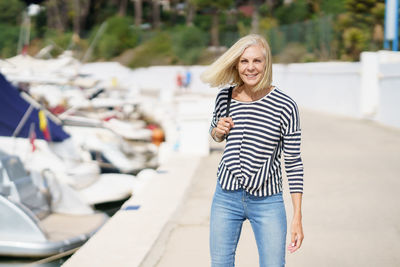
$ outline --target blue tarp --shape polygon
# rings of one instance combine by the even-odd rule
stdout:
[[[27,101],[20,96],[18,89],[6,80],[4,76],[0,72],[0,136],[12,136],[19,123],[28,109],[30,105]],[[29,117],[19,132],[18,137],[28,138],[31,125],[33,122],[36,135],[36,138],[41,139],[45,139],[42,131],[40,130],[39,123],[38,109],[34,108]],[[63,130],[61,125],[58,125],[47,116],[47,123],[51,138],[51,141],[59,142],[64,140],[70,136]]]

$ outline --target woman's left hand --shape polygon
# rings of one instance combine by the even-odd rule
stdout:
[[[302,225],[302,220],[297,218],[294,218],[292,222],[291,231],[291,242],[288,247],[289,252],[293,253],[294,252],[300,248],[304,237]]]

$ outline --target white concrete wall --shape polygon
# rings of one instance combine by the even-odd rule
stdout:
[[[360,85],[361,81],[360,76],[360,63],[338,62],[327,62],[325,63],[314,63],[292,64],[285,65],[277,64],[273,65],[273,84],[290,95],[296,101],[298,105],[309,109],[357,117],[361,117],[360,102],[361,89]]]
[[[378,107],[376,116],[376,120],[383,124],[395,127],[400,128],[400,63],[388,63],[386,64],[381,64],[379,71],[380,71],[379,76],[379,96]]]
[[[363,52],[361,56],[361,61],[356,63],[346,62],[336,62],[293,64],[284,65],[275,64],[273,68],[273,82],[297,101],[298,105],[309,109],[360,118],[371,119],[392,127],[400,128],[400,52],[380,51],[378,52]]]

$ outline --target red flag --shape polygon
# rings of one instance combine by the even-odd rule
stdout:
[[[32,147],[32,151],[33,153],[36,149],[36,147],[34,143],[34,142],[36,138],[36,135],[34,127],[35,126],[33,122],[30,126],[29,135],[29,140]]]
[[[22,49],[21,52],[22,56],[23,54],[24,56],[28,54],[28,46],[29,45],[25,44]]]

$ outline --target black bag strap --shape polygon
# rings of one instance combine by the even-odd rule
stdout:
[[[232,96],[232,94],[234,86],[233,86],[229,88],[228,91],[228,97],[226,111],[226,116],[224,117],[229,117],[230,107]]]

